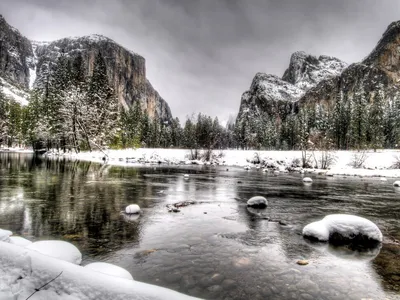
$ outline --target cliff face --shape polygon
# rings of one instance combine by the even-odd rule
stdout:
[[[51,42],[31,42],[12,27],[0,15],[0,78],[5,94],[26,105],[29,97],[28,93],[30,88],[40,86],[52,63],[55,63],[60,54],[64,53],[66,57],[72,61],[79,53],[82,57],[86,75],[91,76],[96,55],[100,52],[105,60],[108,79],[116,94],[121,105],[126,108],[130,107],[136,101],[140,102],[142,109],[146,111],[151,118],[158,118],[163,122],[172,120],[171,112],[167,103],[152,86],[146,77],[145,58],[126,49],[107,37],[98,35],[70,38],[66,38]]]
[[[154,89],[146,77],[145,59],[139,55],[127,50],[110,39],[100,35],[93,35],[84,37],[70,38],[66,38],[49,43],[34,43],[35,54],[37,58],[37,80],[39,83],[45,74],[49,64],[55,62],[60,54],[64,53],[68,59],[72,60],[80,53],[82,57],[85,71],[87,76],[92,75],[95,57],[100,52],[105,60],[108,79],[116,94],[119,100],[120,104],[126,108],[130,107],[135,101],[139,101],[143,109],[146,110],[151,118],[157,117],[164,121],[171,120],[172,116],[168,105]]]
[[[400,21],[390,24],[375,48],[362,62],[353,64],[348,67],[338,76],[330,80],[325,80],[311,89],[296,103],[296,107],[300,109],[305,106],[315,105],[316,103],[321,104],[328,109],[333,107],[336,100],[339,96],[343,97],[344,102],[351,101],[356,93],[363,93],[368,103],[373,102],[376,94],[380,92],[384,95],[385,101],[389,101],[397,97],[400,87]]]
[[[8,24],[0,14],[0,75],[4,80],[13,85],[25,90],[29,89],[30,69],[34,68],[34,64],[32,47],[30,41],[19,33],[19,31]]]
[[[339,74],[346,67],[345,63],[334,57],[324,56],[317,57],[301,52],[295,52],[291,57],[289,66],[283,75],[282,79],[276,76],[263,73],[257,73],[252,82],[250,89],[242,95],[237,122],[241,122],[255,117],[268,116],[271,118],[284,118],[287,114],[291,112],[296,102],[312,88],[322,81],[331,79]]]
[[[345,102],[353,100],[355,95],[363,94],[368,103],[373,103],[375,95],[379,92],[385,97],[384,101],[389,101],[400,95],[400,21],[390,24],[375,48],[362,62],[352,64],[348,66],[343,62],[335,58],[326,56],[314,57],[298,51],[292,55],[289,66],[281,80],[275,76],[257,74],[253,80],[250,90],[245,92],[242,97],[237,122],[241,122],[252,117],[266,116],[271,119],[284,118],[289,113],[295,113],[306,107],[311,107],[317,105],[328,110],[332,109],[339,97]],[[271,88],[263,90],[252,87],[263,83],[259,79],[268,76],[276,78],[275,82],[271,82]],[[287,93],[287,97],[281,97],[282,92]],[[276,93],[279,89],[284,91]]]

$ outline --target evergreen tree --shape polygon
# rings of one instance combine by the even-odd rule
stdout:
[[[380,88],[375,94],[370,108],[368,121],[371,147],[375,150],[382,147],[384,142],[384,105],[383,107],[384,96],[382,91]]]

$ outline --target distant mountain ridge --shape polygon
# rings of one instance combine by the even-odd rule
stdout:
[[[269,118],[273,122],[285,119],[288,114],[296,113],[307,107],[313,107],[317,105],[326,110],[332,110],[339,97],[344,103],[351,103],[356,96],[362,94],[365,98],[367,103],[373,103],[375,97],[379,92],[385,96],[385,101],[396,98],[399,92],[400,69],[400,20],[390,24],[375,48],[363,61],[349,65],[336,58],[322,55],[317,57],[301,52],[296,52],[291,56],[290,63],[282,78],[264,73],[257,73],[253,79],[249,90],[243,93],[236,122],[246,127],[249,119]]]
[[[317,58],[304,52],[300,51],[292,54],[289,66],[284,73],[282,79],[277,76],[264,73],[257,73],[253,79],[249,90],[243,93],[239,110],[237,121],[241,122],[250,116],[259,117],[264,114],[275,116],[281,116],[285,115],[291,111],[294,102],[297,101],[305,95],[307,91],[314,87],[322,81],[339,75],[343,69],[347,67],[346,63],[336,58],[322,55]]]
[[[68,59],[73,60],[79,52],[82,56],[86,75],[90,75],[93,70],[94,58],[97,53],[101,53],[105,60],[109,82],[113,88],[121,105],[126,108],[138,101],[151,118],[157,118],[164,122],[172,119],[171,111],[168,104],[153,87],[146,77],[145,59],[141,56],[126,49],[109,38],[97,34],[86,36],[65,38],[50,42],[44,42],[30,41],[17,30],[8,24],[0,14],[0,76],[5,94],[24,104],[28,101],[28,92],[32,87],[40,88],[40,84],[48,69],[49,64],[54,63],[61,53],[65,54]]]

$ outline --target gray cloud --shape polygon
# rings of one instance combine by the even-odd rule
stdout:
[[[302,50],[315,55],[325,54],[335,56],[349,63],[359,61],[371,51],[390,22],[400,19],[400,2],[396,0],[368,0],[360,1],[338,0],[269,0],[117,0],[113,1],[101,0],[64,0],[1,0],[0,11],[9,22],[29,38],[37,40],[52,40],[63,37],[99,33],[109,37],[146,58],[148,79],[170,105],[173,114],[181,119],[192,113],[202,112],[226,120],[230,114],[236,114],[239,107],[241,94],[248,89],[255,72],[264,72],[281,75],[287,66],[293,51]]]

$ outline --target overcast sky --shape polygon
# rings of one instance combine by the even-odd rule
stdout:
[[[288,65],[291,53],[300,49],[314,55],[324,54],[337,57],[349,63],[359,61],[371,51],[390,22],[400,20],[400,0],[274,0],[93,0],[0,0],[0,12],[11,25],[17,28],[28,38],[36,40],[53,40],[64,37],[99,33],[107,36],[133,51],[145,57],[148,79],[170,105],[173,115],[183,119],[188,115],[200,112],[219,117],[220,121],[226,121],[229,115],[237,115],[241,94],[249,87],[256,72],[265,72],[281,76]]]

